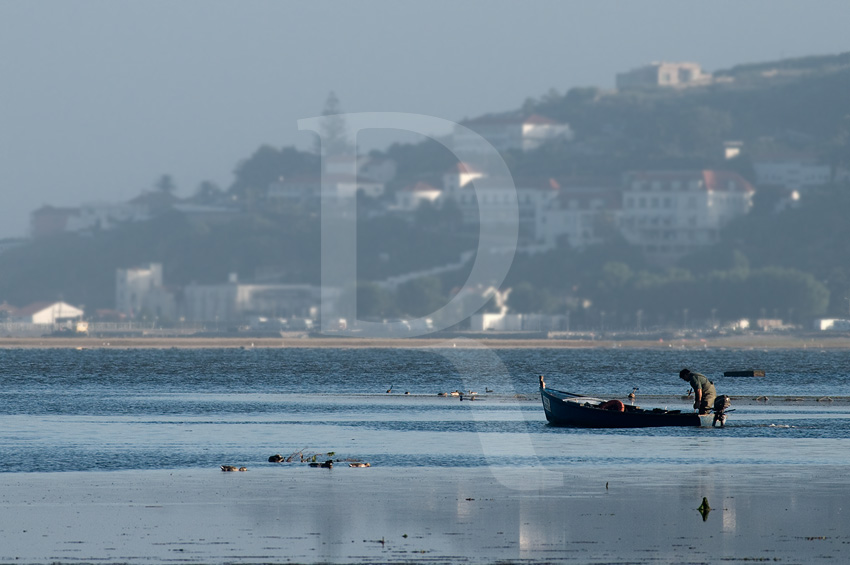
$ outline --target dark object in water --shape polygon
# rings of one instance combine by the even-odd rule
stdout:
[[[310,468],[311,467],[315,467],[326,468],[331,469],[333,466],[333,460],[328,460],[322,463],[314,462],[309,463]]]
[[[765,370],[742,370],[740,371],[728,371],[724,372],[724,377],[765,377]]]
[[[721,427],[724,427],[727,417],[726,413],[728,412],[731,405],[731,398],[727,395],[721,395],[716,398],[713,406],[714,416],[712,424],[713,428],[719,421]]]
[[[706,521],[711,510],[711,508],[708,502],[706,497],[703,497],[702,504],[698,508],[698,510],[702,516],[704,522]]]
[[[243,472],[248,470],[245,466],[239,467],[229,465],[221,465],[220,467],[222,471],[227,472],[232,472],[239,471]]]
[[[268,459],[269,462],[279,463],[284,461],[284,457],[280,454],[276,454],[271,456]]]
[[[714,416],[710,414],[684,413],[678,410],[652,409],[642,409],[637,406],[623,406],[623,411],[616,411],[601,409],[605,404],[603,400],[548,388],[540,388],[546,418],[551,424],[557,426],[567,426],[593,428],[627,428],[681,426],[711,426]]]

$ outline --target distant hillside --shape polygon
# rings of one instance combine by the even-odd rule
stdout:
[[[543,99],[526,101],[525,114],[537,113],[569,123],[576,134],[576,142],[542,148],[536,153],[513,155],[512,171],[531,171],[547,164],[559,172],[573,172],[577,174],[617,174],[635,168],[737,167],[743,164],[724,162],[722,143],[729,140],[743,141],[745,155],[750,155],[766,143],[812,154],[828,163],[850,160],[841,155],[841,140],[850,130],[850,53],[832,56],[813,57],[739,66],[720,73],[734,81],[684,89],[659,88],[648,90],[613,92],[592,88],[574,88],[563,95],[547,94]]]
[[[714,71],[714,76],[726,76],[736,78],[746,78],[755,75],[770,77],[782,73],[792,74],[815,73],[826,73],[838,71],[850,67],[850,52],[833,55],[819,55],[784,59],[776,61],[735,65],[732,69]]]
[[[514,177],[615,177],[634,169],[730,168],[751,177],[753,156],[760,151],[779,148],[810,155],[835,167],[850,165],[850,53],[735,66],[717,74],[732,81],[691,88],[610,92],[595,88],[575,88],[563,94],[551,92],[512,111],[525,115],[535,113],[569,123],[576,140],[551,142],[531,152],[513,151],[503,155]],[[683,310],[707,317],[713,308],[734,315],[744,307],[716,293],[716,288],[746,288],[749,312],[780,310],[757,289],[768,280],[796,295],[809,294],[792,308],[799,315],[847,312],[850,290],[850,254],[847,249],[850,188],[833,186],[802,200],[799,207],[779,214],[761,209],[729,226],[720,244],[668,271],[649,267],[622,240],[580,252],[563,247],[544,255],[518,257],[505,284],[524,288],[525,306],[544,311],[576,310],[592,324],[607,316],[631,325],[637,313],[647,322],[651,309],[658,319],[681,319]],[[163,262],[166,284],[220,283],[233,271],[246,281],[262,273],[280,282],[319,282],[320,240],[318,216],[269,206],[265,196],[267,185],[281,177],[318,174],[319,162],[313,153],[264,146],[235,166],[235,181],[225,196],[243,207],[231,223],[206,225],[175,212],[113,230],[40,239],[0,255],[0,300],[20,305],[39,300],[62,299],[90,310],[113,306],[115,269],[150,262]],[[462,251],[476,248],[476,235],[459,230],[456,216],[434,208],[419,210],[412,225],[397,217],[378,217],[358,223],[358,265],[361,280],[372,281],[455,262]],[[457,159],[436,141],[397,145],[374,155],[391,159],[397,164],[398,176],[388,184],[389,197],[368,203],[375,207],[386,205],[394,190],[423,180],[439,186],[442,175]],[[729,162],[723,157],[723,141],[743,141],[743,156]],[[443,275],[442,293],[464,282],[464,272]],[[368,286],[377,303],[387,298]],[[732,286],[716,287],[720,279]]]

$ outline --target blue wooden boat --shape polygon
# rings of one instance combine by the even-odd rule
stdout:
[[[540,389],[545,415],[550,424],[557,426],[564,426],[594,428],[636,428],[645,427],[690,426],[713,426],[714,414],[700,415],[694,412],[683,412],[679,410],[651,409],[644,409],[617,401],[610,401],[548,388],[541,385]]]

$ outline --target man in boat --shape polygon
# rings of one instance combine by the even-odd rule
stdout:
[[[708,378],[701,374],[693,372],[686,368],[680,371],[679,375],[681,379],[688,382],[694,391],[694,408],[699,410],[699,414],[707,414],[714,403],[717,396],[716,390],[714,385]]]

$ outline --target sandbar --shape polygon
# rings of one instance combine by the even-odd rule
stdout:
[[[564,337],[544,339],[535,338],[523,339],[514,338],[484,337],[480,334],[405,338],[318,337],[305,334],[293,334],[280,337],[202,337],[157,335],[128,337],[0,337],[0,349],[36,349],[55,348],[78,349],[140,349],[255,348],[328,348],[349,349],[372,348],[444,348],[449,347],[507,349],[567,348],[576,349],[703,349],[708,348],[747,349],[850,349],[850,336],[839,334],[808,335],[776,334],[737,335],[700,338],[655,339],[630,337],[624,338],[572,338]]]

